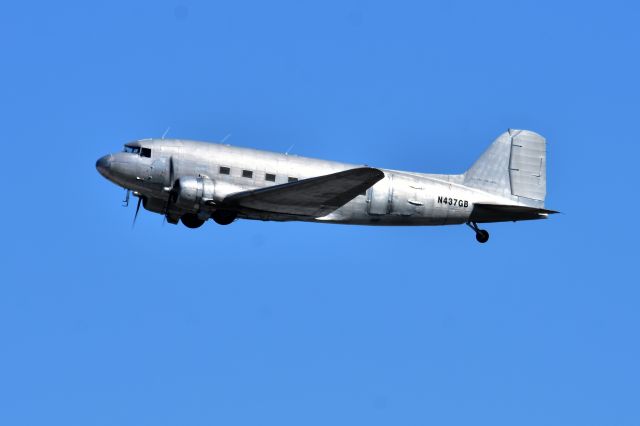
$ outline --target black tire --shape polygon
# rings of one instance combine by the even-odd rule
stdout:
[[[489,239],[489,235],[488,231],[484,230],[479,230],[476,234],[476,238],[479,243],[486,243]]]
[[[228,225],[232,223],[237,217],[237,213],[233,211],[227,210],[217,210],[213,213],[212,217],[215,222],[220,225]]]
[[[201,219],[199,219],[197,215],[193,214],[184,214],[180,219],[183,224],[184,225],[188,228],[194,229],[199,227],[203,225],[205,221]]]

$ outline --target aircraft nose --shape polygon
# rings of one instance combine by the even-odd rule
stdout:
[[[96,168],[100,174],[106,177],[107,177],[112,163],[113,157],[110,153],[98,159],[96,163]]]

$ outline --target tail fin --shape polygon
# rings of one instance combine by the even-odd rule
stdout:
[[[529,206],[538,207],[543,207],[546,194],[546,140],[540,135],[532,131],[511,129],[498,137],[492,144],[464,175],[464,184],[487,192],[505,197]]]

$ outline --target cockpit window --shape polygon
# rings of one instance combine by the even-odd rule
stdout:
[[[138,146],[136,142],[135,146],[134,144],[130,144],[124,145],[124,152],[127,153],[137,154],[141,156],[141,157],[145,157],[150,158],[151,156],[151,149]]]

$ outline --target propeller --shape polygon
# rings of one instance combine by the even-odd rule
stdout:
[[[134,217],[132,225],[132,230],[135,226],[136,220],[139,212],[140,206],[142,202],[142,196],[138,196],[138,200]]]
[[[176,193],[176,188],[174,180],[174,171],[173,156],[170,156],[169,159],[169,195],[165,206],[164,219],[165,221],[168,215],[171,203],[175,201]]]
[[[169,180],[170,186],[164,189],[168,189],[169,195],[165,207],[164,216],[164,220],[166,220],[170,209],[171,203],[175,202],[177,195],[177,190],[179,190],[179,183],[176,187],[174,180],[174,169],[173,158],[171,155],[169,158]],[[138,197],[138,200],[136,208],[132,225],[132,229],[135,228],[135,225],[137,218],[143,199],[142,195],[134,191],[133,195]],[[130,191],[127,190],[125,202],[128,204]]]

